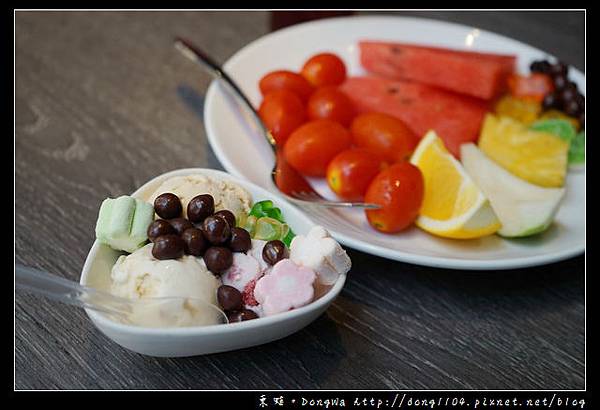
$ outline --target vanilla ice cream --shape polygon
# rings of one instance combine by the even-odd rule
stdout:
[[[162,297],[175,296],[197,298],[216,305],[216,289],[220,284],[218,280],[207,268],[203,260],[188,254],[178,259],[158,260],[152,256],[152,244],[148,244],[127,256],[120,256],[112,269],[112,293],[125,298]]]
[[[220,284],[219,280],[208,270],[203,260],[190,255],[186,255],[177,259],[161,260],[155,259],[152,255],[152,244],[148,244],[131,254],[120,256],[112,269],[111,276],[112,281],[111,292],[120,297],[137,299],[144,298],[179,297],[199,299],[212,305],[217,305],[216,291]],[[137,317],[136,321],[148,325],[162,326],[170,320],[175,326],[190,323],[193,315],[195,323],[202,323],[206,324],[217,323],[218,318],[213,311],[203,311],[194,307],[193,301],[186,303],[174,303],[164,304],[158,307],[135,313]]]
[[[194,175],[172,177],[163,182],[148,199],[149,202],[153,203],[156,197],[164,193],[172,193],[178,196],[182,202],[184,217],[187,217],[187,206],[190,200],[196,196],[202,194],[209,194],[214,197],[215,211],[226,209],[234,213],[236,217],[242,213],[247,213],[251,209],[252,201],[251,194],[243,188],[232,181],[224,180],[220,180],[199,174],[192,174]]]

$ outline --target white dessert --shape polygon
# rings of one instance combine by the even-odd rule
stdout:
[[[351,269],[351,262],[346,252],[337,241],[331,238],[327,230],[321,226],[314,226],[306,236],[298,235],[292,240],[290,248],[290,259],[298,265],[310,268],[317,273],[317,282],[323,285],[331,285],[335,283],[340,274],[345,274]]]
[[[262,256],[263,249],[267,241],[256,239],[252,239],[252,245],[251,249],[247,253],[248,255],[253,257],[258,261],[261,272],[263,272],[270,267],[265,261]]]
[[[148,199],[148,202],[153,203],[158,196],[164,193],[172,193],[176,195],[180,198],[182,204],[184,217],[187,217],[187,207],[190,200],[196,196],[202,194],[209,194],[213,196],[215,203],[215,211],[226,209],[234,213],[236,217],[243,213],[247,213],[251,209],[252,201],[251,194],[239,185],[231,181],[214,179],[204,175],[196,174],[193,175],[172,177],[163,182]]]
[[[227,269],[221,276],[222,283],[225,285],[232,286],[242,293],[245,289],[249,282],[258,278],[262,273],[259,263],[253,256],[239,252],[233,254],[233,262],[230,268]]]
[[[151,252],[153,244],[148,244],[129,255],[120,257],[112,268],[111,277],[112,281],[111,292],[120,297],[136,299],[143,298],[179,297],[198,299],[216,306],[216,291],[220,284],[219,280],[208,270],[203,260],[190,255],[186,255],[178,259],[160,260],[154,258]],[[187,323],[196,323],[211,324],[218,323],[218,317],[214,311],[195,307],[192,300],[185,304],[178,303],[162,304],[159,309],[152,309],[135,312],[137,322],[150,326],[162,326],[161,323],[170,323],[176,326],[181,326]]]

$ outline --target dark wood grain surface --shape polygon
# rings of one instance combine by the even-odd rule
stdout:
[[[265,389],[269,388],[428,389],[584,389],[585,341],[584,256],[541,267],[493,273],[441,270],[398,263],[350,250],[354,266],[344,291],[324,316],[303,330],[280,341],[245,350],[193,358],[160,359],[134,354],[113,343],[93,327],[84,312],[17,292],[15,314],[15,389],[122,389]],[[171,169],[196,166],[222,169],[207,142],[203,127],[202,98],[211,79],[173,50],[171,40],[174,35],[184,35],[204,47],[220,61],[269,30],[267,12],[18,12],[16,16],[15,260],[77,280],[90,245],[99,204],[104,197],[129,193],[153,176]],[[401,12],[454,21],[500,32],[544,49],[581,69],[584,65],[584,16],[580,13],[512,13]]]

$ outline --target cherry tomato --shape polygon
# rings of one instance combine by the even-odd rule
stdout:
[[[284,147],[284,154],[287,161],[294,168],[301,173],[308,176],[325,176],[327,166],[332,159],[340,152],[350,147],[352,139],[349,132],[342,126],[336,122],[328,120],[314,120],[303,125],[294,131],[289,137]]]
[[[259,83],[259,88],[263,96],[272,91],[284,89],[291,91],[298,95],[304,103],[306,102],[314,90],[313,86],[302,76],[300,74],[285,70],[280,70],[271,72],[262,77]]]
[[[402,162],[394,164],[380,172],[373,180],[369,186],[365,195],[365,202],[378,204],[382,207],[378,209],[370,209],[365,211],[369,224],[381,232],[390,233],[398,232],[410,226],[417,216],[423,200],[424,188],[423,176],[418,168],[408,162]]]
[[[513,96],[523,98],[528,98],[538,102],[542,102],[546,95],[551,93],[554,89],[554,83],[549,75],[538,73],[533,73],[528,76],[523,76],[516,74],[512,74],[507,81],[510,92]]]
[[[350,128],[353,138],[354,144],[358,146],[367,148],[381,155],[390,162],[403,161],[412,153],[419,141],[417,136],[399,119],[390,115],[382,113],[365,113],[354,118]]]
[[[383,161],[382,157],[364,148],[351,148],[337,154],[329,164],[327,168],[326,177],[329,186],[340,198],[350,201],[357,201],[362,199],[368,187],[372,180],[387,164]]]
[[[346,127],[349,126],[355,114],[353,105],[349,98],[335,87],[331,86],[327,86],[318,89],[313,93],[309,99],[307,107],[307,114],[309,119],[326,119],[336,121]]]
[[[273,135],[278,145],[283,145],[291,133],[305,121],[305,109],[299,97],[291,91],[285,90],[277,90],[269,93],[265,96],[259,109],[259,115],[267,127]]]
[[[344,63],[337,55],[330,53],[322,53],[311,57],[304,65],[300,73],[314,86],[317,87],[332,85],[340,85],[345,81],[346,75],[346,68]]]

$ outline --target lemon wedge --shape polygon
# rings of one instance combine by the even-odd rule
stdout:
[[[429,131],[421,140],[409,161],[421,170],[424,180],[424,197],[418,218],[415,222],[417,226],[428,232],[442,237],[464,239],[483,237],[494,233],[500,229],[501,225],[490,204],[486,197],[469,176],[458,161],[451,155],[434,131]]]

